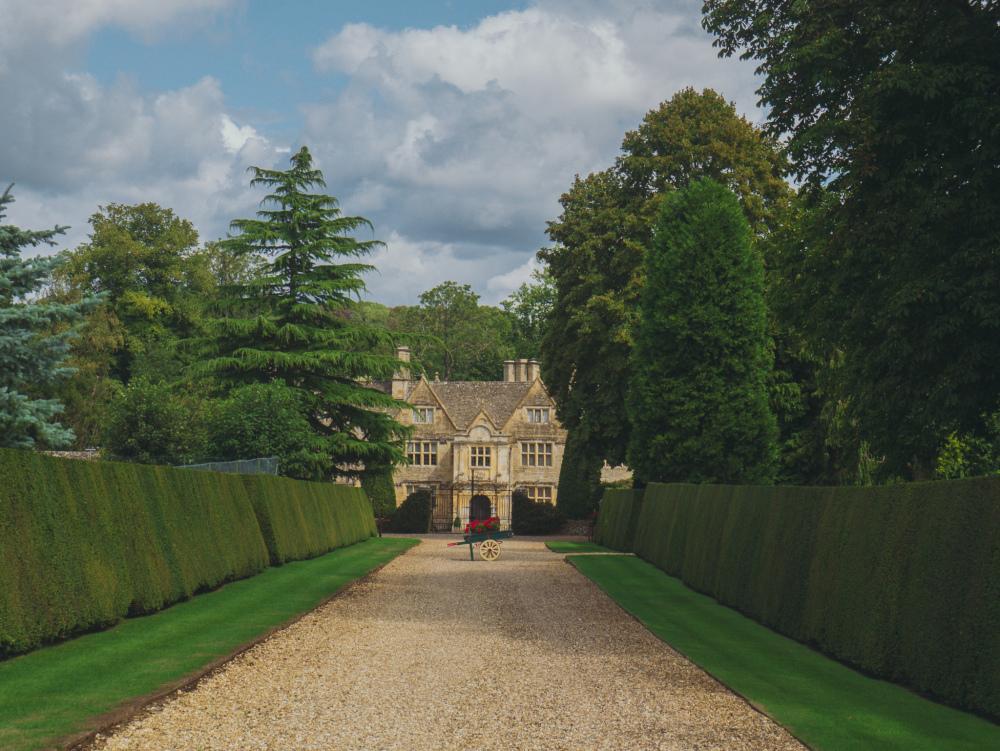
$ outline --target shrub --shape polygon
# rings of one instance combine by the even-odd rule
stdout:
[[[515,491],[512,497],[512,520],[511,525],[513,533],[521,535],[540,535],[553,534],[563,527],[567,520],[564,513],[551,504],[532,502],[522,491]]]
[[[431,493],[425,489],[418,489],[407,497],[404,502],[394,509],[390,517],[391,521],[389,529],[395,533],[414,533],[421,534],[429,532],[431,521]]]

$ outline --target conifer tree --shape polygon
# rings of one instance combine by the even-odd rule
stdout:
[[[751,249],[751,230],[733,192],[708,178],[666,196],[646,263],[648,274],[640,305],[641,322],[636,332],[627,405],[632,426],[627,458],[639,482],[715,482],[733,484],[770,484],[776,463],[776,422],[769,408],[766,383],[771,361],[766,335],[767,316],[763,295],[763,268],[760,256]]]
[[[73,433],[52,420],[63,408],[58,400],[29,397],[75,371],[63,364],[69,353],[69,339],[75,335],[75,328],[82,324],[85,314],[100,302],[100,296],[89,297],[73,304],[42,304],[30,301],[31,296],[39,292],[51,276],[52,270],[65,260],[59,256],[21,259],[21,249],[42,244],[56,245],[54,237],[67,229],[59,226],[47,231],[27,231],[8,225],[0,225],[0,447],[31,449],[38,440],[51,448],[61,448],[73,442]],[[0,197],[0,221],[6,216],[4,207],[13,201],[10,184]],[[54,325],[68,323],[77,325],[56,335],[44,335]]]
[[[356,261],[383,243],[357,240],[349,234],[372,225],[365,218],[343,216],[334,197],[306,191],[326,184],[305,146],[291,158],[292,167],[287,172],[251,167],[254,176],[250,185],[264,185],[273,191],[263,199],[257,219],[237,219],[230,225],[241,233],[220,243],[235,258],[264,254],[271,258],[256,276],[222,288],[222,299],[211,307],[220,316],[211,323],[213,337],[204,341],[210,353],[202,368],[230,384],[271,383],[299,392],[310,426],[322,439],[320,449],[313,452],[306,476],[318,480],[335,476],[361,477],[366,467],[386,468],[404,462],[406,429],[392,417],[400,405],[389,395],[366,382],[390,378],[400,364],[393,354],[393,336],[386,331],[352,323],[350,314],[365,286],[361,276],[375,267]]]

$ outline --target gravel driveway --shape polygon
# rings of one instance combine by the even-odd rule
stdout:
[[[649,633],[565,561],[538,542],[508,541],[496,562],[470,561],[467,547],[446,547],[455,536],[426,536],[421,544],[318,610],[232,661],[189,691],[179,693],[94,744],[100,749],[267,750],[277,751],[371,749],[486,751],[490,749],[612,749],[726,749],[804,749],[790,735]]]

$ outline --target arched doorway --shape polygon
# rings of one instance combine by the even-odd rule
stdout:
[[[491,511],[492,507],[491,502],[488,496],[481,494],[476,494],[470,499],[469,514],[469,522],[477,520],[488,520],[492,515]]]

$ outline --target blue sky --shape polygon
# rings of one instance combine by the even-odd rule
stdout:
[[[32,229],[71,224],[63,248],[87,241],[88,219],[102,204],[153,201],[194,222],[205,242],[225,235],[230,219],[252,216],[262,195],[248,186],[247,166],[286,168],[289,153],[307,144],[346,214],[367,216],[387,247],[371,259],[380,272],[368,279],[370,298],[389,304],[413,304],[420,293],[448,279],[471,284],[487,303],[496,303],[529,278],[536,250],[546,244],[545,223],[559,216],[558,199],[575,177],[612,165],[624,135],[650,110],[685,86],[718,90],[751,120],[758,121],[752,64],[718,58],[700,24],[700,0],[546,0],[463,2],[270,2],[227,0],[0,0],[0,184],[17,183],[5,222]]]

